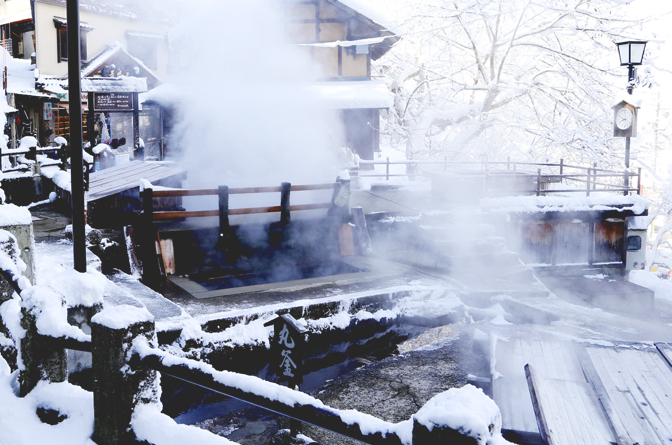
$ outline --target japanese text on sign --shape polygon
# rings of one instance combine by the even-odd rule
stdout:
[[[132,93],[96,93],[94,96],[94,111],[133,111],[133,97]]]

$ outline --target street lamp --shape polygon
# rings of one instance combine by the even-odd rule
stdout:
[[[634,66],[642,64],[645,48],[647,41],[625,41],[616,44],[618,48],[621,66],[628,66],[628,93],[632,95],[633,87],[633,83],[635,76],[635,70]]]
[[[628,85],[627,90],[628,94],[632,95],[634,86],[635,74],[635,69],[634,67],[642,64],[644,54],[647,41],[623,41],[625,42],[616,43],[619,54],[621,66],[628,66]],[[629,128],[629,132],[626,136],[625,166],[629,169],[630,147],[630,135],[634,129],[634,122],[630,119],[631,124],[625,126]],[[619,128],[623,129],[626,127],[620,126]],[[624,114],[628,112],[623,111]],[[624,115],[623,117],[628,117]]]

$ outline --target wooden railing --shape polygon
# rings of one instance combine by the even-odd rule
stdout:
[[[25,150],[13,149],[4,151],[0,150],[0,157],[16,156],[25,155],[31,153],[31,150]],[[51,152],[59,153],[63,148],[61,147],[45,147],[43,148],[38,148],[32,153],[39,154],[43,154]],[[0,168],[2,172],[21,171],[25,171],[29,170],[29,167],[24,165],[15,167],[7,168],[2,168],[2,162],[0,162]]]
[[[641,194],[641,167],[636,172],[598,169],[596,163],[591,167],[568,165],[561,159],[559,163],[539,163],[511,161],[508,157],[506,161],[490,161],[485,158],[481,161],[450,161],[446,158],[442,161],[409,160],[390,161],[389,157],[384,161],[360,160],[360,164],[373,165],[386,165],[386,174],[371,174],[360,172],[360,177],[385,177],[386,181],[391,177],[400,177],[425,176],[426,172],[414,173],[390,173],[390,165],[434,165],[440,168],[433,172],[448,171],[459,173],[481,173],[484,177],[487,192],[488,176],[520,175],[536,176],[536,187],[528,190],[511,190],[511,191],[532,193],[537,195],[553,193],[568,193],[585,191],[587,196],[597,191],[622,192],[625,196],[631,192]],[[581,189],[545,189],[543,185],[550,182],[563,183],[580,183],[586,186]],[[637,187],[631,187],[630,183],[633,178],[637,179]],[[567,169],[575,171],[571,174],[566,173]],[[536,168],[536,174],[529,170]]]
[[[334,183],[303,185],[294,185],[285,182],[279,186],[231,188],[227,186],[220,186],[215,189],[185,189],[155,190],[146,186],[141,193],[143,203],[142,222],[143,229],[139,232],[143,238],[142,260],[143,264],[142,273],[143,281],[151,287],[161,286],[162,281],[161,262],[155,267],[158,248],[155,247],[156,234],[154,226],[154,222],[187,218],[208,217],[219,217],[219,236],[218,247],[225,249],[227,243],[233,244],[234,235],[228,218],[232,215],[244,215],[280,212],[280,226],[287,226],[291,220],[291,212],[298,211],[328,209],[330,215],[346,221],[349,217],[350,180],[339,179]],[[195,211],[179,210],[154,211],[154,198],[175,198],[189,196],[218,196],[218,210],[199,210]],[[231,209],[229,205],[229,195],[258,194],[260,193],[280,193],[280,205],[272,206]],[[314,191],[333,190],[331,202],[290,205],[290,192]]]

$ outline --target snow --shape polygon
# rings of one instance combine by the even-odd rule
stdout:
[[[67,382],[57,383],[40,382],[26,397],[21,398],[17,396],[18,381],[18,372],[10,374],[5,361],[0,357],[0,425],[0,443],[10,445],[96,445],[90,438],[93,434],[94,421],[93,414],[93,394]],[[53,426],[44,423],[36,416],[36,411],[39,407],[56,410],[67,418],[58,424]]]
[[[662,279],[654,272],[638,270],[632,270],[629,274],[629,281],[654,291],[656,299],[664,300],[672,304],[672,282],[666,279]]]
[[[380,43],[386,39],[395,36],[386,36],[382,37],[372,38],[356,40],[336,41],[329,42],[311,43],[301,44],[298,46],[321,47],[331,48],[336,47],[347,47],[365,45],[370,45]]]
[[[376,8],[369,2],[365,0],[339,0],[339,2],[361,14],[390,31],[398,34],[402,31],[400,27],[391,20],[387,13],[383,12],[381,7]]]
[[[143,440],[155,445],[181,445],[189,443],[197,443],[200,445],[217,445],[236,444],[229,440],[193,426],[176,424],[174,420],[162,413],[159,406],[152,404],[143,404],[136,407],[133,416],[131,424],[138,439]]]
[[[617,194],[599,193],[588,197],[542,196],[520,196],[496,198],[487,198],[479,200],[481,208],[494,212],[536,213],[555,212],[586,211],[603,210],[632,211],[636,214],[640,214],[649,208],[649,201],[639,195],[623,196]],[[615,206],[625,206],[625,208],[619,208]]]
[[[64,297],[48,287],[38,285],[23,290],[21,294],[22,299],[21,306],[29,311],[36,319],[36,326],[39,333],[43,335],[57,338],[62,337],[68,337],[84,342],[92,340],[90,336],[86,334],[80,329],[67,323],[67,308]]]
[[[13,204],[0,205],[0,226],[30,225],[32,222],[32,218],[29,210],[24,207],[20,207]]]
[[[491,437],[495,438],[498,443],[508,443],[501,438],[501,429],[502,423],[500,411],[494,401],[484,394],[482,390],[471,385],[466,385],[461,388],[454,388],[433,397],[413,416],[418,423],[425,426],[431,431],[434,426],[447,426],[464,434],[476,439],[479,445],[492,444]]]
[[[69,172],[58,170],[53,174],[52,179],[55,185],[61,189],[65,191],[71,192],[71,176]]]
[[[69,268],[62,268],[58,275],[58,279],[52,280],[48,283],[50,288],[64,297],[69,307],[78,306],[92,307],[96,304],[103,304],[103,293],[108,280],[103,274],[95,270],[88,270],[85,274]]]
[[[121,305],[106,307],[100,312],[93,316],[91,321],[115,330],[124,329],[134,324],[147,322],[155,320],[154,318],[146,308],[139,308],[135,306],[127,305]]]

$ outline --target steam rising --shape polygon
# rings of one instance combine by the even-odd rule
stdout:
[[[170,145],[182,153],[181,166],[189,171],[189,187],[210,187],[220,185],[278,185],[283,181],[298,183],[331,182],[342,168],[333,149],[338,146],[341,131],[335,114],[324,108],[322,104],[312,98],[305,87],[315,79],[316,69],[312,61],[287,41],[283,27],[285,20],[278,5],[253,0],[246,2],[219,2],[206,8],[202,14],[176,28],[172,45],[188,62],[185,70],[180,73],[179,83],[185,85],[185,100],[180,104],[174,131],[169,135]]]

